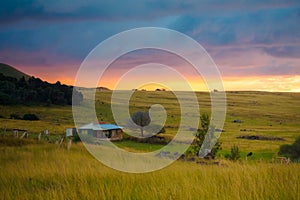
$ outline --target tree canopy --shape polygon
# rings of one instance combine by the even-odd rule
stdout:
[[[59,105],[72,105],[73,86],[68,86],[60,83],[59,81],[54,84],[51,84],[38,78],[31,77],[27,80],[23,77],[18,79],[11,77],[5,76],[0,73],[0,104],[5,105],[12,105],[19,104],[24,105],[41,104],[52,105],[50,104]],[[74,89],[74,94],[76,102],[75,103],[79,104],[84,99],[81,93],[75,90]]]
[[[141,135],[143,138],[144,134],[144,127],[150,124],[151,120],[149,113],[150,112],[145,112],[139,111],[134,113],[133,113],[131,117],[133,122],[137,125],[141,127]]]

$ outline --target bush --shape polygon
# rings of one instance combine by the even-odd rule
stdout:
[[[285,144],[280,146],[279,154],[284,156],[291,157],[293,159],[299,159],[300,157],[300,136],[298,136],[295,141],[292,145]]]
[[[21,120],[23,118],[21,117],[17,114],[14,113],[10,115],[10,119],[14,119]]]
[[[231,150],[230,154],[226,154],[225,157],[225,158],[235,161],[239,159],[240,157],[240,152],[238,146],[234,145],[231,149]]]
[[[24,114],[22,119],[25,120],[35,121],[39,120],[39,117],[34,114]]]

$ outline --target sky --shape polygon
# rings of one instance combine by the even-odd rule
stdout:
[[[51,82],[61,81],[66,84],[74,84],[77,71],[88,54],[100,43],[112,36],[126,30],[144,27],[158,27],[171,29],[186,34],[203,46],[218,67],[226,90],[252,90],[294,92],[300,92],[300,0],[285,1],[273,0],[260,1],[256,0],[246,1],[188,0],[184,1],[172,0],[158,1],[142,0],[136,1],[130,0],[126,1],[72,0],[57,1],[43,0],[3,0],[0,7],[0,62],[11,65],[24,72]],[[149,50],[144,52],[133,52],[123,56],[111,65],[100,81],[100,85],[113,89],[123,73],[137,65],[149,62],[159,62],[173,67],[183,73],[195,90],[202,90],[205,86],[201,78],[192,71],[188,63],[169,53]],[[151,73],[139,74],[139,78],[149,79]],[[162,79],[177,81],[167,74],[162,74]],[[129,83],[135,80],[131,78],[128,82],[128,87],[133,87]],[[140,88],[145,86],[136,86]]]

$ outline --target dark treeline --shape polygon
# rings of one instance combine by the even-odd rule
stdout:
[[[13,105],[17,104],[28,105],[38,104],[49,105],[53,104],[54,105],[72,105],[72,100],[73,86],[62,85],[59,81],[54,84],[51,84],[38,78],[32,77],[28,79],[22,78],[18,79],[11,77],[5,76],[0,72],[0,104],[5,105]],[[74,104],[80,104],[83,98],[82,94],[76,90],[75,93]]]

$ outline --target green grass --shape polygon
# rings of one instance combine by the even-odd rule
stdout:
[[[135,152],[148,152],[155,151],[162,148],[165,145],[155,144],[149,144],[139,143],[132,141],[126,140],[122,140],[124,141],[117,141],[113,143],[120,148],[124,149],[128,151]]]
[[[279,146],[286,143],[291,144],[300,132],[300,93],[280,93],[258,92],[227,92],[227,114],[224,127],[225,132],[221,134],[220,140],[224,152],[229,152],[231,147],[235,144],[239,146],[242,152],[246,152],[253,151],[258,157],[265,157],[267,151],[270,159],[278,152]],[[27,129],[29,133],[36,134],[44,130],[48,129],[51,134],[64,134],[66,128],[74,126],[71,106],[52,106],[48,107],[38,106],[0,106],[0,115],[5,118],[0,118],[0,134],[5,128],[9,130],[14,128]],[[177,128],[180,124],[180,106],[175,95],[171,92],[164,92],[140,91],[134,93],[130,100],[130,106],[129,111],[132,113],[138,110],[147,110],[152,104],[159,104],[163,105],[167,112],[166,127],[166,135],[175,135],[177,132]],[[112,115],[110,102],[111,98],[111,91],[102,91],[96,93],[96,112],[99,120],[114,123],[114,119]],[[281,137],[286,141],[253,141],[241,139],[237,139],[236,136],[250,134]],[[210,101],[209,94],[204,92],[198,92],[197,95],[199,102],[201,113],[210,113]],[[9,116],[14,113],[18,114],[21,116],[27,113],[32,113],[37,115],[42,120],[36,121],[10,120]],[[136,150],[149,149],[148,144],[136,144]],[[123,148],[134,149],[134,145],[130,143],[124,143]],[[232,123],[236,119],[240,119],[244,123]],[[142,145],[147,145],[144,147],[139,147]],[[273,156],[269,154],[273,151]]]

